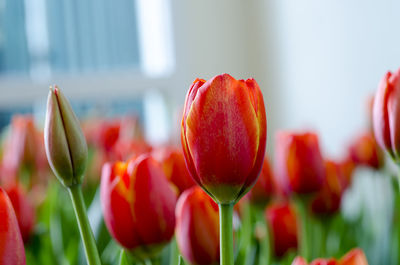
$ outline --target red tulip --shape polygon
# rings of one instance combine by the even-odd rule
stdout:
[[[24,242],[28,241],[31,234],[32,234],[35,222],[35,210],[31,202],[20,185],[15,185],[8,189],[7,188],[7,193],[12,204],[18,221],[20,231]]]
[[[6,193],[1,187],[0,190],[0,264],[9,265],[26,265],[25,256],[25,252],[23,242],[20,231],[18,226],[18,222],[13,209],[11,202]]]
[[[325,172],[324,161],[321,154],[317,135],[309,132],[307,133],[299,134],[287,132],[278,132],[276,136],[276,155],[275,159],[276,173],[275,175],[278,186],[283,190],[287,192],[293,192],[301,194],[316,192],[322,187],[325,176]]]
[[[262,169],[259,177],[252,189],[249,191],[248,196],[251,202],[257,204],[264,206],[266,205],[273,195],[275,191],[274,188],[275,185],[270,166],[267,157],[265,157]]]
[[[186,99],[182,121],[181,138],[186,163],[190,173],[195,181],[219,203],[226,204],[237,202],[251,188],[256,181],[262,166],[266,143],[266,118],[263,97],[255,79],[237,80],[227,74],[223,74],[214,77],[208,81],[196,79],[189,90]]]
[[[182,151],[178,149],[169,148],[165,147],[166,148],[161,148],[157,149],[152,152],[154,158],[160,162],[167,179],[177,187],[180,193],[187,189],[191,188],[192,186],[196,185],[189,173],[185,164],[184,157]]]
[[[349,152],[350,156],[356,165],[362,165],[377,169],[381,168],[383,165],[383,158],[380,150],[372,134],[368,132],[366,132],[357,137],[349,148]]]
[[[273,246],[274,252],[277,257],[282,257],[288,250],[293,249],[297,249],[298,244],[297,231],[298,231],[297,226],[297,217],[294,209],[289,203],[283,202],[285,203],[274,203],[270,205],[266,208],[265,215],[267,221],[269,225],[273,239]]]
[[[394,73],[389,72],[384,76],[379,85],[375,97],[373,109],[373,125],[375,137],[379,145],[393,157],[399,158],[400,153],[400,68]]]
[[[326,173],[326,177],[322,189],[318,192],[311,205],[312,211],[317,214],[331,214],[335,213],[339,210],[341,201],[342,194],[344,190],[344,177],[341,169],[338,163],[331,161],[325,161]]]
[[[355,163],[354,162],[350,157],[346,157],[346,158],[339,162],[338,164],[340,168],[342,176],[343,176],[343,189],[345,190],[351,185],[354,171],[356,167]]]
[[[178,246],[184,258],[192,264],[203,265],[214,264],[218,264],[219,258],[219,222],[218,205],[199,187],[193,187],[182,194],[178,201],[176,209],[176,217],[177,221],[176,228],[176,237]]]
[[[106,225],[109,231],[116,241],[135,256],[142,258],[146,258],[157,254],[165,244],[169,242],[173,235],[175,223],[175,217],[174,213],[176,201],[176,196],[165,177],[162,170],[156,161],[149,156],[143,155],[136,159],[126,162],[107,163],[103,166],[101,182],[101,195],[102,209]]]
[[[339,265],[368,265],[368,262],[364,253],[361,249],[357,248],[356,248],[348,252],[344,257],[343,256],[339,262]]]

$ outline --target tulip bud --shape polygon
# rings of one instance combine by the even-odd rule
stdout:
[[[0,187],[0,264],[15,265],[26,265],[25,256],[25,252],[23,242],[20,231],[18,226],[18,222],[13,209],[12,204],[4,190]]]
[[[361,249],[357,248],[355,248],[347,253],[344,257],[341,258],[339,262],[339,265],[368,265],[368,262],[364,253]]]
[[[164,147],[166,148],[161,148],[153,150],[152,154],[155,159],[160,162],[163,170],[168,180],[176,186],[180,193],[196,185],[190,175],[185,164],[184,157],[182,151],[177,149]]]
[[[184,258],[192,264],[204,265],[217,264],[219,260],[219,221],[218,206],[200,187],[193,187],[193,188],[186,190],[179,198],[176,209],[176,218],[177,222],[176,227],[176,237],[178,246]]]
[[[325,172],[324,161],[321,154],[317,135],[311,132],[300,134],[280,131],[276,135],[276,151],[275,164],[276,174],[274,175],[279,188],[286,192],[292,192],[302,194],[312,193],[318,191],[322,186],[325,176]]]
[[[394,158],[399,161],[400,157],[400,68],[394,73],[388,72],[381,81],[375,96],[373,110],[373,125],[375,137],[381,148],[385,150]]]
[[[117,242],[134,256],[140,259],[145,259],[156,256],[169,241],[173,237],[175,222],[175,217],[174,213],[176,201],[176,196],[165,177],[163,171],[155,160],[147,155],[141,155],[137,159],[128,161],[127,163],[117,162],[113,164],[108,163],[103,166],[100,190],[102,209],[106,225],[110,233]]]
[[[88,152],[86,141],[77,118],[74,113],[68,101],[58,88],[50,88],[48,98],[44,134],[46,152],[49,163],[54,173],[64,186],[69,187],[81,183],[86,168]]]
[[[24,191],[21,186],[15,184],[15,185],[7,189],[7,193],[12,204],[18,221],[20,231],[24,242],[28,242],[31,234],[32,234],[35,222],[35,210],[29,199]]]
[[[294,208],[290,204],[285,202],[286,203],[274,203],[268,206],[265,211],[265,217],[269,226],[272,235],[273,241],[273,246],[274,252],[276,257],[282,257],[288,250],[293,249],[297,249],[298,243],[298,239],[297,234],[298,228],[297,217]]]
[[[343,174],[339,164],[329,160],[325,162],[326,172],[326,177],[322,188],[316,195],[311,204],[312,211],[316,214],[334,214],[339,210],[341,202],[342,195],[344,191],[344,184],[345,182]]]
[[[186,98],[181,130],[181,139],[186,163],[192,177],[217,203],[226,204],[234,203],[249,191],[256,181],[262,166],[266,143],[266,118],[262,92],[254,79],[242,80],[237,80],[227,74],[223,74],[214,77],[208,81],[196,79],[189,90]]]
[[[349,153],[351,158],[356,165],[368,166],[374,169],[380,169],[383,165],[383,159],[381,151],[376,142],[372,134],[368,132],[362,134],[356,138],[349,148]]]
[[[274,194],[275,190],[275,185],[274,180],[270,166],[267,157],[265,157],[262,169],[259,177],[252,189],[248,192],[248,197],[252,203],[265,207],[265,206]]]

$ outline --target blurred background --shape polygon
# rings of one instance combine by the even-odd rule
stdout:
[[[179,116],[187,89],[196,77],[207,79],[219,73],[227,72],[237,78],[254,77],[262,88],[267,108],[269,140],[271,144],[275,129],[305,127],[314,129],[321,133],[325,150],[334,155],[340,154],[340,146],[347,142],[353,132],[366,124],[366,99],[375,90],[380,79],[387,70],[395,70],[400,64],[400,36],[397,32],[400,3],[394,0],[372,1],[322,1],[314,0],[292,1],[288,0],[272,1],[180,1],[144,0],[96,1],[0,0],[0,108],[1,126],[7,125],[11,112],[33,112],[42,117],[49,84],[57,83],[84,114],[94,108],[108,115],[139,109],[144,117],[153,111],[159,114],[146,121],[146,135],[154,141],[163,141],[175,132],[172,123]],[[152,130],[157,125],[158,131]]]
[[[262,89],[267,112],[268,128],[267,148],[272,159],[275,132],[280,129],[313,130],[319,133],[323,154],[335,158],[342,156],[346,146],[359,132],[369,127],[368,98],[374,93],[381,78],[388,70],[395,70],[400,66],[399,1],[391,0],[374,1],[314,0],[295,1],[291,0],[246,1],[232,0],[173,1],[161,0],[120,0],[116,1],[96,0],[0,0],[0,129],[6,127],[14,114],[32,113],[39,128],[43,126],[48,85],[57,84],[71,101],[74,109],[81,118],[94,117],[115,117],[125,115],[135,115],[143,125],[143,135],[150,144],[157,145],[171,141],[179,144],[180,121],[185,95],[192,81],[198,77],[206,79],[225,72],[239,79],[254,77]],[[390,231],[385,225],[391,217],[391,182],[370,172],[356,172],[368,176],[361,179],[355,179],[356,185],[345,195],[343,211],[352,214],[363,205],[374,209],[369,212],[368,227],[376,237],[368,241],[376,253],[366,252],[373,264],[390,264],[382,262]]]

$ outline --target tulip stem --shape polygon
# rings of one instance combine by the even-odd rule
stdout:
[[[309,220],[307,217],[307,200],[304,198],[299,196],[296,201],[297,201],[297,207],[298,213],[300,217],[300,225],[298,225],[298,234],[300,237],[299,247],[301,256],[305,258],[305,259],[309,259],[308,239],[307,235],[308,231],[308,224]]]
[[[83,197],[81,186],[82,185],[78,184],[67,188],[68,189],[72,202],[79,228],[84,247],[87,261],[88,265],[101,265],[101,263],[96,244],[90,225],[87,215]]]
[[[234,265],[233,244],[233,231],[232,227],[233,211],[233,204],[219,204],[220,231],[220,265]]]

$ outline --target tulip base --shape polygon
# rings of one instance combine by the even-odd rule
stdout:
[[[220,230],[220,265],[234,265],[233,242],[233,231],[232,227],[233,211],[233,204],[219,204],[219,208]]]
[[[90,225],[87,215],[85,206],[82,192],[81,185],[74,185],[68,188],[77,220],[80,232],[84,247],[87,261],[88,265],[101,265],[101,263],[96,244]]]

